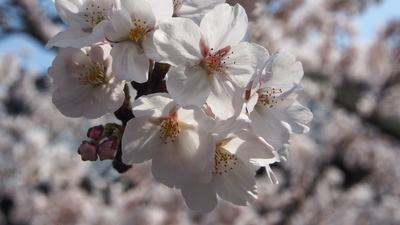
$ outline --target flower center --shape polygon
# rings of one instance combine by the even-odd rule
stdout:
[[[134,28],[131,29],[129,33],[129,36],[131,40],[133,40],[138,43],[141,44],[141,43],[145,38],[146,40],[146,36],[150,29],[150,26],[146,24],[148,22],[140,19],[133,19]]]
[[[205,58],[200,64],[200,66],[204,67],[206,70],[212,73],[215,72],[221,73],[223,74],[225,70],[230,68],[226,65],[226,60],[230,59],[229,55],[234,53],[235,52],[230,52],[231,48],[231,46],[227,46],[223,48],[214,53],[210,52],[214,50],[212,47]],[[233,62],[234,65],[237,62]]]
[[[274,104],[278,103],[276,96],[278,94],[282,93],[282,89],[278,89],[272,88],[272,90],[266,91],[261,92],[263,93],[259,93],[258,104],[260,104],[266,106],[268,105],[268,107],[273,108]],[[281,99],[282,102],[285,99]]]
[[[223,173],[228,173],[228,171],[233,170],[234,166],[238,163],[235,162],[239,159],[235,155],[222,148],[219,144],[216,149],[215,158],[215,174],[220,175],[225,174]]]
[[[164,119],[161,123],[161,127],[159,131],[161,132],[161,133],[160,139],[163,139],[165,144],[169,143],[168,142],[167,139],[170,138],[171,140],[171,142],[175,142],[175,140],[178,135],[181,131],[181,123],[179,122],[175,119],[171,118],[166,118],[168,119]]]
[[[84,72],[80,74],[79,78],[77,78],[81,81],[83,81],[83,85],[87,85],[88,83],[94,85],[98,85],[103,84],[108,82],[108,80],[106,74],[106,69],[103,63],[95,62],[93,62],[92,65],[82,65],[83,69],[84,67]],[[86,55],[89,56],[89,54]]]
[[[107,20],[106,9],[97,5],[96,5],[93,4],[87,7],[86,6],[86,11],[84,14],[86,23],[88,23],[92,28],[104,20]]]

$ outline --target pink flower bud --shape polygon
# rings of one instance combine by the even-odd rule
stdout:
[[[96,147],[95,143],[94,143],[87,141],[82,141],[82,143],[79,147],[78,150],[78,154],[80,154],[83,161],[95,161],[97,160]]]
[[[98,148],[97,152],[100,158],[100,160],[110,159],[114,159],[116,153],[118,148],[119,141],[117,136],[112,136],[107,140],[103,141],[98,147]]]
[[[102,125],[97,125],[99,126],[95,126],[90,128],[89,129],[87,133],[87,137],[92,138],[90,139],[96,140],[100,139],[103,134],[104,128],[104,126]]]

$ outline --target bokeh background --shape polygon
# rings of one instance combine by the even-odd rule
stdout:
[[[371,224],[400,225],[400,102],[400,2],[393,0],[246,0],[227,1],[231,4],[241,3],[246,9],[250,22],[247,40],[265,46],[271,53],[283,48],[297,57],[303,64],[305,75],[302,82],[304,89],[299,98],[300,102],[310,108],[314,115],[309,134],[292,136],[290,154],[287,161],[271,165],[280,183],[273,185],[261,170],[256,177],[260,197],[251,206],[241,207],[222,201],[212,213],[204,214],[188,209],[179,191],[164,186],[153,179],[148,163],[137,165],[124,174],[119,174],[112,168],[111,161],[83,162],[76,151],[90,126],[116,121],[112,116],[92,120],[67,118],[61,115],[51,103],[51,94],[54,88],[46,72],[56,54],[56,50],[44,50],[44,44],[59,31],[66,28],[56,13],[52,0],[0,0],[0,224],[13,225],[74,224],[169,224],[173,225],[196,224],[238,224],[271,224],[275,225],[314,224]]]

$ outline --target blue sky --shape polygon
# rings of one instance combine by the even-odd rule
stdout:
[[[20,58],[23,67],[45,74],[49,66],[51,66],[52,61],[57,53],[53,50],[47,50],[38,42],[25,34],[18,34],[9,36],[0,40],[0,55],[14,55]],[[400,18],[400,0],[385,0],[381,3],[372,5],[356,19],[359,26],[359,30],[360,38],[366,41],[373,40],[375,36],[375,33],[379,26],[383,24],[391,18]],[[44,2],[44,7],[51,12],[54,12],[54,4],[49,0]]]
[[[375,34],[378,28],[387,21],[393,18],[400,18],[400,0],[385,0],[379,4],[374,4],[369,7],[357,18],[357,22],[359,26],[360,38],[367,40],[371,40],[375,38]]]

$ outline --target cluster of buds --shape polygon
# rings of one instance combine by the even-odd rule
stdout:
[[[83,161],[96,161],[98,157],[102,160],[108,160],[106,159],[112,160],[115,158],[121,138],[122,134],[120,130],[120,126],[113,124],[106,124],[106,126],[100,125],[89,128],[86,136],[92,140],[86,141],[88,140],[83,140],[77,151],[79,155],[80,154]]]

